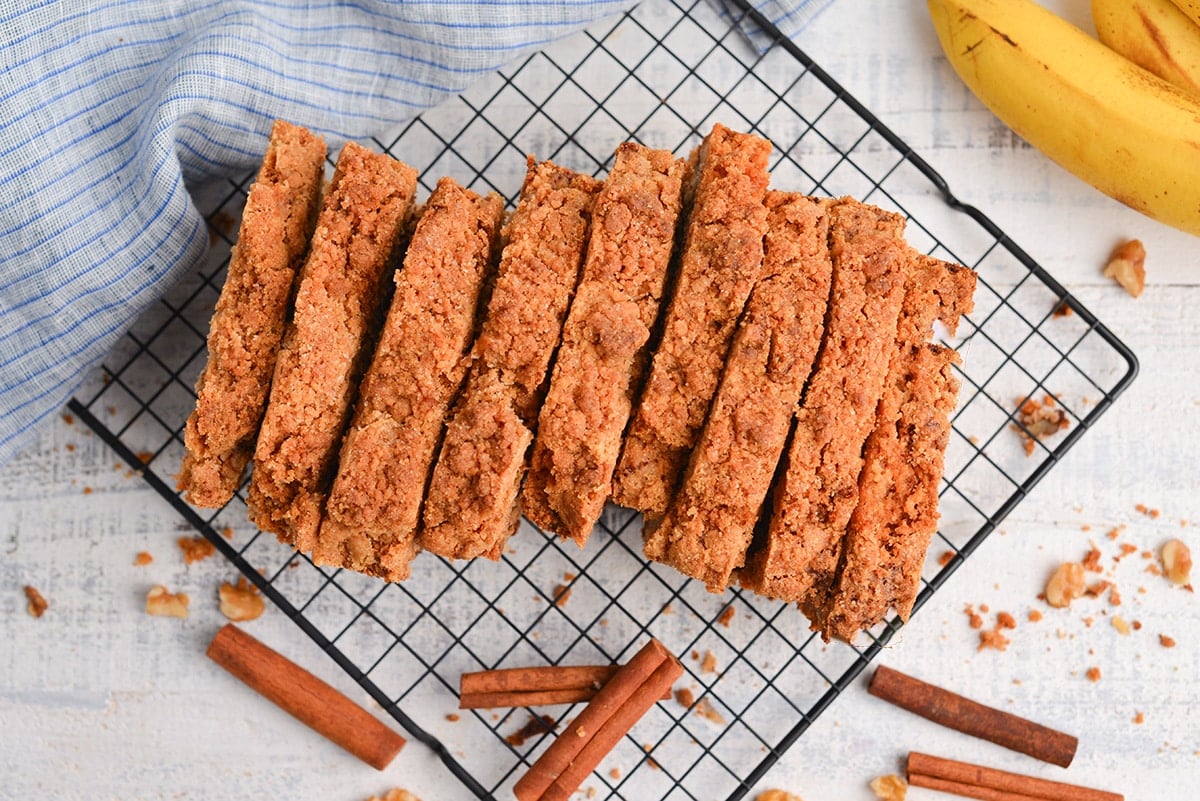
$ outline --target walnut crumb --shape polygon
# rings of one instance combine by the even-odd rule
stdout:
[[[421,801],[416,796],[406,790],[398,788],[395,788],[388,791],[382,796],[373,796],[367,801]]]
[[[198,535],[193,537],[181,537],[177,539],[177,544],[183,556],[186,565],[211,557],[215,552],[215,546],[203,537]]]
[[[135,556],[133,563],[134,566],[145,566],[151,564],[153,561],[153,555],[146,551],[140,551]]]
[[[1160,550],[1160,557],[1163,574],[1173,583],[1179,585],[1185,585],[1189,582],[1192,565],[1192,559],[1189,548],[1182,540],[1172,539],[1163,544]]]
[[[711,674],[717,672],[717,661],[715,656],[711,651],[706,650],[702,659],[700,668],[702,673]]]
[[[40,618],[47,610],[49,605],[46,600],[36,588],[31,585],[25,585],[23,589],[27,602],[27,610],[28,614],[35,618]]]
[[[1171,637],[1167,635],[1163,634],[1159,634],[1159,640],[1162,647],[1167,648],[1172,648],[1176,646],[1176,641]]]
[[[1086,672],[1086,678],[1090,681],[1094,683],[1099,681],[1101,677],[1101,672],[1099,668],[1092,666]]]
[[[869,784],[870,789],[880,801],[905,801],[907,790],[907,784],[904,779],[897,775],[891,774],[873,779]]]
[[[155,585],[148,592],[145,603],[145,610],[147,614],[155,616],[169,616],[184,619],[188,617],[189,611],[189,598],[185,592],[171,593],[164,585]]]
[[[1146,253],[1143,243],[1136,238],[1119,244],[1112,252],[1106,265],[1103,270],[1103,275],[1113,279],[1124,288],[1129,295],[1136,298],[1142,294],[1145,284],[1145,263]]]
[[[1016,418],[1018,424],[1012,427],[1020,435],[1026,455],[1032,455],[1035,449],[1034,440],[1042,440],[1068,428],[1070,421],[1065,411],[1055,405],[1052,397],[1048,395],[1041,403],[1029,396],[1018,402]]]
[[[261,616],[265,609],[265,604],[256,587],[250,583],[243,576],[238,578],[237,585],[232,585],[227,582],[221,584],[218,591],[220,611],[228,619],[235,622],[242,622],[254,620]]]
[[[1052,607],[1061,608],[1068,607],[1072,601],[1082,595],[1084,588],[1083,566],[1078,563],[1067,562],[1059,565],[1048,581],[1045,588],[1045,595],[1047,603]]]

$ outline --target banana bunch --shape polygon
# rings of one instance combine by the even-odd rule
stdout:
[[[926,0],[942,46],[953,67],[966,84],[1003,122],[1057,163],[1110,196],[1151,217],[1192,234],[1200,235],[1200,99],[1153,75],[1030,0]]]
[[[1171,0],[1091,0],[1092,15],[1100,40],[1110,48],[1162,78],[1200,97],[1200,27]],[[1200,0],[1196,0],[1196,8],[1200,10]]]

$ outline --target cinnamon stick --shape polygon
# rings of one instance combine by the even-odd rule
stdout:
[[[1069,767],[1076,751],[1079,740],[1075,737],[1000,710],[989,707],[881,665],[876,669],[868,689],[871,694],[942,725],[1062,767]]]
[[[583,666],[545,666],[488,670],[461,674],[460,683],[460,701],[460,709],[527,707],[577,703],[591,700],[619,669],[620,664]],[[669,691],[663,698],[669,698]]]
[[[314,730],[378,770],[383,770],[406,743],[404,738],[380,722],[375,717],[334,688],[233,625],[227,623],[213,639],[207,650],[208,657],[253,689]]]
[[[908,781],[912,785],[989,801],[1123,801],[1123,795],[1014,773],[910,751],[907,766]]]
[[[627,664],[621,667],[588,704],[566,731],[539,757],[513,788],[518,801],[547,801],[567,798],[612,746],[605,743],[616,743],[682,673],[682,666],[657,640],[651,639]],[[564,792],[564,785],[577,775],[580,780]],[[580,774],[580,770],[593,758],[596,762]],[[599,736],[596,746],[587,747]]]
[[[619,669],[620,665],[598,665],[594,666],[546,666],[502,669],[464,673],[460,680],[460,708],[465,709],[534,706],[574,703],[590,700]]]

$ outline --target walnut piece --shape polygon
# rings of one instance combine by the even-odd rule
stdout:
[[[904,779],[897,775],[891,774],[873,779],[868,785],[877,798],[883,801],[905,801],[907,790],[907,784]]]
[[[38,590],[31,585],[25,585],[23,589],[27,602],[27,610],[30,615],[35,618],[40,618],[48,608],[48,603]]]
[[[248,582],[244,576],[239,578],[236,585],[232,585],[227,582],[223,582],[218,590],[220,612],[230,621],[239,622],[251,621],[261,616],[265,608],[264,602],[256,587]]]
[[[1118,615],[1111,619],[1112,626],[1123,636],[1129,635],[1131,629],[1129,624],[1122,616]]]
[[[803,801],[799,796],[777,789],[769,789],[755,797],[755,801]]]
[[[1141,240],[1133,239],[1118,245],[1111,254],[1108,262],[1103,271],[1103,275],[1115,280],[1135,299],[1143,293],[1145,282],[1145,265],[1146,251]]]
[[[164,585],[156,585],[151,588],[146,597],[145,608],[146,613],[155,616],[168,616],[185,619],[189,616],[189,598],[186,593],[181,592],[172,594]]]
[[[1082,564],[1072,562],[1067,562],[1060,565],[1051,576],[1045,587],[1045,597],[1048,604],[1053,607],[1060,608],[1068,607],[1073,600],[1081,596],[1085,590],[1084,571]]]
[[[1165,543],[1160,550],[1160,557],[1163,572],[1174,584],[1183,585],[1189,583],[1192,564],[1192,560],[1189,547],[1182,541],[1178,539],[1172,539]]]

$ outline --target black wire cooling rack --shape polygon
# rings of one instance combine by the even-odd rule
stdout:
[[[653,635],[682,657],[695,703],[660,702],[587,781],[600,799],[740,799],[855,678],[901,625],[894,619],[863,636],[860,646],[821,643],[798,610],[735,590],[716,597],[671,570],[644,561],[636,515],[610,506],[585,550],[557,541],[524,524],[500,562],[451,563],[426,555],[415,562],[412,580],[398,585],[316,566],[248,524],[243,492],[216,514],[188,507],[172,489],[183,451],[182,426],[194,402],[193,386],[205,360],[205,335],[251,175],[199,199],[214,236],[209,266],[186,278],[140,320],[70,406],[116,450],[415,738],[434,749],[449,769],[480,799],[509,798],[512,784],[550,742],[544,728],[516,738],[534,714],[553,713],[547,728],[561,727],[579,708],[472,712],[450,721],[462,671],[533,664],[623,661]],[[957,201],[939,175],[782,35],[763,55],[749,46],[738,24],[751,20],[769,34],[774,30],[751,10],[720,14],[703,0],[653,0],[529,57],[408,123],[393,139],[374,144],[420,169],[427,190],[443,173],[514,200],[524,175],[526,152],[599,176],[625,138],[686,154],[715,120],[773,141],[773,186],[825,195],[850,195],[907,215],[909,241],[921,250],[974,267],[980,275],[975,308],[951,344],[963,351],[962,385],[941,493],[941,525],[925,570],[918,609],[1107,408],[1137,373],[1134,355],[982,213]],[[1052,395],[1069,418],[1069,429],[1026,450],[1014,412],[1022,398]]]

